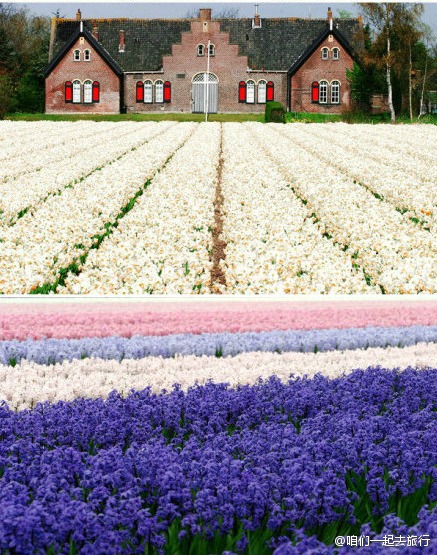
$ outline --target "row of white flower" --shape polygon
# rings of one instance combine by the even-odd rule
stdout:
[[[332,380],[356,369],[379,365],[384,368],[434,367],[437,356],[437,345],[424,343],[403,348],[371,348],[367,350],[326,352],[320,353],[269,353],[261,352],[245,353],[229,358],[182,356],[173,358],[149,357],[139,360],[110,361],[97,359],[66,361],[49,366],[39,365],[31,361],[23,361],[14,367],[0,365],[0,400],[5,400],[12,409],[21,410],[32,407],[38,402],[70,401],[76,398],[105,398],[113,389],[125,396],[133,389],[140,390],[150,386],[154,392],[159,393],[164,389],[170,391],[175,383],[180,384],[184,390],[196,383],[204,384],[211,380],[217,383],[228,383],[232,386],[243,384],[255,384],[260,377],[266,379],[273,375],[286,382],[291,376],[300,377],[321,374]]]
[[[84,178],[91,173],[105,166],[163,132],[169,128],[177,125],[173,122],[166,122],[158,123],[148,122],[140,124],[129,122],[127,129],[124,125],[119,130],[111,125],[109,139],[106,134],[76,140],[76,144],[61,144],[54,150],[46,150],[45,155],[46,162],[42,171],[35,171],[4,182],[0,184],[0,239],[2,235],[1,227],[9,226],[11,220],[15,221],[18,213],[27,208],[32,209],[39,206],[43,199],[50,195],[63,190],[66,186]],[[11,161],[9,167],[14,167]],[[52,155],[56,160],[51,161]]]
[[[105,135],[114,133],[117,123],[104,122],[96,125],[95,122],[83,121],[80,126],[68,127],[55,127],[49,130],[36,127],[26,136],[17,136],[15,141],[2,145],[2,155],[0,171],[0,181],[14,179],[18,176],[32,172],[39,171],[47,166],[61,160],[66,156],[82,151],[84,146],[89,148],[101,143]],[[127,124],[123,124],[118,128],[121,133],[123,127],[127,130]],[[2,128],[0,125],[0,133]]]
[[[224,221],[223,238],[226,244],[226,259],[222,264],[226,277],[228,293],[346,293],[381,292],[367,285],[361,270],[353,268],[350,256],[325,237],[319,223],[314,223],[308,210],[293,193],[289,185],[276,166],[263,151],[263,146],[252,139],[249,129],[238,124],[229,124],[224,128],[223,204]]]
[[[58,292],[75,293],[121,293],[138,294],[150,292],[157,293],[203,293],[209,291],[212,242],[212,227],[214,223],[214,199],[216,190],[220,148],[220,124],[200,123],[193,135],[153,180],[150,186],[140,198],[132,211],[123,218],[115,231],[98,249],[91,252],[80,275],[72,275],[66,280],[67,290]]]
[[[315,216],[325,227],[326,232],[330,234],[334,241],[348,247],[348,252],[372,279],[374,283],[380,285],[389,293],[402,293],[437,292],[437,238],[433,234],[406,220],[389,204],[377,199],[366,189],[343,174],[331,164],[320,160],[316,152],[312,153],[298,144],[299,134],[294,142],[286,129],[287,137],[279,126],[268,124],[262,128],[252,123],[246,123],[252,133],[263,141],[272,158],[272,164],[277,164],[292,183],[297,194],[307,201],[307,207],[314,212]],[[337,159],[334,155],[331,160],[335,164]]]
[[[166,161],[194,130],[197,124],[191,123],[171,127],[151,141],[130,152],[112,164],[103,167],[101,171],[95,172],[71,188],[65,189],[60,196],[49,197],[34,213],[27,212],[14,226],[2,229],[2,256],[0,260],[0,291],[6,294],[31,292],[36,286],[54,282],[61,268],[65,268],[92,246],[96,236],[105,233],[105,226],[107,222],[113,223],[121,210]],[[131,244],[124,244],[123,249],[131,249]],[[143,219],[142,226],[147,225]]]
[[[328,163],[335,164],[337,168],[369,188],[374,194],[379,196],[403,212],[408,211],[404,219],[415,217],[433,227],[437,232],[435,212],[437,204],[437,191],[435,185],[437,181],[437,158],[432,151],[435,147],[436,136],[432,143],[425,135],[420,141],[422,156],[412,158],[410,148],[406,151],[401,148],[396,152],[383,146],[385,142],[381,137],[373,143],[369,134],[367,142],[364,137],[358,137],[355,132],[350,131],[353,126],[327,127],[319,126],[316,131],[309,125],[295,128],[287,127],[287,134],[294,141],[305,147]],[[402,146],[403,134],[407,134],[408,128],[400,128],[398,140]]]

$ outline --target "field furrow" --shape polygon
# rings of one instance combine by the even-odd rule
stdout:
[[[126,293],[130,294],[151,293],[209,293],[212,247],[212,227],[214,223],[214,207],[220,146],[220,125],[201,123],[187,142],[173,157],[161,172],[157,174],[132,211],[122,220],[117,228],[98,250],[92,251],[79,275],[71,275],[66,281],[66,293]]]
[[[189,294],[208,293],[253,294],[346,293],[437,293],[437,215],[436,128],[428,125],[387,125],[223,123],[133,122],[1,122],[0,132],[0,293],[129,294]]]
[[[435,234],[437,221],[435,214],[437,206],[437,165],[431,165],[427,162],[421,162],[416,160],[413,164],[401,156],[389,156],[388,152],[381,149],[370,148],[350,139],[347,133],[340,135],[332,130],[328,133],[323,129],[319,131],[311,131],[311,126],[305,126],[297,131],[291,132],[289,128],[284,131],[284,135],[288,136],[292,142],[296,142],[324,161],[331,164],[368,189],[375,197],[386,201],[412,221],[420,224],[425,228],[431,229]]]
[[[111,226],[129,207],[137,195],[141,194],[147,181],[165,164],[168,159],[193,131],[195,124],[183,124],[176,126],[171,126],[153,140],[134,149],[117,161],[92,174],[72,188],[66,189],[61,196],[51,196],[33,213],[29,212],[18,221],[16,225],[3,230],[2,252],[0,282],[0,291],[7,294],[16,293],[28,293],[47,284],[56,283],[65,273],[65,269],[72,265],[76,268],[81,256],[85,256],[91,247],[100,241]]]
[[[437,241],[431,234],[404,220],[400,214],[387,204],[377,199],[367,190],[346,176],[305,148],[283,136],[277,126],[269,125],[261,127],[248,122],[247,127],[262,140],[275,162],[293,181],[293,188],[314,212],[314,218],[324,224],[325,230],[334,240],[352,252],[355,260],[365,271],[375,285],[379,285],[385,293],[412,293],[437,291]]]
[[[228,293],[298,293],[307,292],[322,293],[381,292],[367,284],[360,268],[354,266],[349,253],[343,251],[327,237],[322,226],[313,219],[309,210],[293,193],[286,177],[282,175],[275,162],[264,153],[259,141],[253,139],[253,129],[236,124],[230,124],[225,128],[223,181],[224,211],[223,239],[226,244],[226,257],[223,263]],[[256,126],[260,133],[260,141],[265,128]]]
[[[50,195],[59,194],[65,189],[75,185],[79,181],[119,159],[166,130],[176,125],[174,122],[164,122],[158,123],[148,122],[144,124],[132,124],[130,132],[117,134],[109,140],[102,140],[102,137],[91,137],[80,142],[80,148],[76,150],[70,145],[58,149],[63,155],[62,159],[52,163],[48,163],[44,170],[24,175],[0,184],[0,238],[2,234],[1,228],[13,224],[26,212],[33,209],[43,202]]]

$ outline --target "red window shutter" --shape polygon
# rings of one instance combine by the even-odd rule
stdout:
[[[99,102],[100,98],[100,86],[99,82],[95,81],[94,81],[92,85],[92,102]]]
[[[318,82],[313,82],[312,85],[312,94],[311,99],[312,97],[312,102],[315,103],[319,102],[319,86]]]
[[[164,84],[164,102],[171,102],[171,83],[168,81],[167,80]]]
[[[142,82],[140,80],[136,85],[136,102],[144,102],[144,86]]]
[[[246,93],[247,87],[245,82],[244,81],[240,81],[239,86],[239,102],[241,103],[246,102]]]
[[[270,80],[267,84],[267,101],[273,101],[274,99],[274,83],[271,81]]]
[[[73,96],[73,88],[72,83],[71,81],[67,81],[65,84],[65,102],[72,102]]]

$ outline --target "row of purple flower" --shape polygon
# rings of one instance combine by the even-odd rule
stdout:
[[[109,360],[138,359],[149,356],[171,357],[177,355],[185,355],[234,356],[243,352],[287,352],[291,351],[306,352],[361,349],[375,347],[402,347],[422,342],[437,343],[437,326],[409,326],[411,327],[388,328],[378,327],[300,331],[293,330],[287,331],[228,333],[181,334],[162,336],[136,336],[129,338],[115,336],[102,338],[23,340],[0,341],[0,363],[14,365],[24,359],[31,360],[41,364],[50,364],[67,360],[93,357]]]
[[[437,538],[437,443],[437,369],[394,371],[371,367],[331,381],[319,375],[314,379],[297,379],[285,384],[274,378],[253,386],[230,387],[214,384],[190,388],[186,394],[178,387],[168,394],[154,395],[148,390],[136,392],[124,399],[114,393],[106,400],[84,400],[38,405],[34,410],[15,413],[4,405],[0,408],[0,549],[1,553],[80,553],[86,555],[162,552],[177,544],[179,552],[195,538],[229,551],[242,553],[256,541],[259,553],[289,555],[308,553],[334,554],[333,538],[338,535],[367,533],[373,540],[384,534],[424,534]],[[375,542],[371,548],[341,547],[338,553],[383,553],[381,545]],[[437,545],[431,540],[429,547],[402,547],[402,554],[433,553]],[[396,513],[406,524],[397,521],[390,513]]]

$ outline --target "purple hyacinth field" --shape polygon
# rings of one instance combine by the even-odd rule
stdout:
[[[263,307],[263,314],[270,309],[268,330],[250,331],[252,321],[260,321],[253,301],[244,307],[245,332],[187,333],[193,319],[181,311],[179,320],[159,335],[135,335],[141,310],[126,305],[121,312],[133,330],[122,338],[114,333],[119,316],[112,308],[110,335],[99,337],[82,324],[68,337],[7,339],[14,323],[33,316],[3,305],[9,317],[0,326],[0,554],[95,554],[250,555],[436,553],[437,547],[437,344],[435,334],[436,304],[417,309],[417,319],[402,327],[375,326],[370,301],[365,308],[371,326],[347,328],[340,314],[327,305],[320,329],[284,329],[278,323],[296,312],[296,305]],[[231,331],[234,322],[243,320],[241,311],[220,308],[221,319]],[[71,319],[72,330],[86,312],[82,305],[72,305],[61,317]],[[56,322],[61,314],[51,311],[40,318]],[[332,312],[332,328],[327,328],[327,310]],[[89,321],[97,316],[87,307]],[[277,332],[269,324],[277,318]]]

